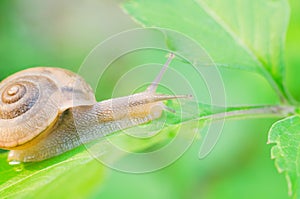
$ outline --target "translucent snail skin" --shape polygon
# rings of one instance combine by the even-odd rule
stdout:
[[[81,145],[117,131],[148,122],[161,117],[162,112],[167,108],[162,101],[179,98],[184,98],[188,96],[176,96],[160,94],[156,93],[157,86],[171,61],[174,57],[174,54],[170,54],[169,58],[152,84],[143,92],[123,97],[97,102],[90,86],[86,83],[82,77],[65,69],[42,67],[33,68],[22,71],[15,74],[2,81],[0,85],[0,148],[10,150],[7,161],[15,163],[41,161],[56,156]]]

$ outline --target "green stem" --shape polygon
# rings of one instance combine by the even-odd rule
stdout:
[[[172,125],[191,121],[199,120],[203,121],[208,120],[236,119],[255,118],[282,118],[287,117],[291,115],[297,114],[298,110],[296,106],[286,105],[264,105],[254,106],[232,107],[222,107],[207,105],[209,104],[198,103],[194,101],[186,100],[181,100],[181,102],[179,103],[173,101],[165,104],[175,110],[176,114],[172,113],[167,113],[168,123]]]
[[[254,118],[280,118],[289,116],[296,113],[296,108],[292,106],[288,106],[274,105],[276,106],[248,107],[241,107],[227,108],[224,112],[220,112],[205,116],[198,118],[201,119],[217,120],[226,119],[233,119]]]

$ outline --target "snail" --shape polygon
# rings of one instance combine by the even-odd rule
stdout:
[[[120,130],[145,123],[161,117],[163,111],[169,109],[162,102],[168,100],[189,97],[186,95],[166,95],[156,93],[156,88],[174,55],[171,53],[167,61],[154,81],[145,91],[127,96],[105,100],[100,102],[96,101],[95,96],[90,86],[86,83],[82,77],[68,70],[57,68],[41,67],[31,68],[17,73],[3,80],[0,85],[0,148],[10,150],[7,161],[16,163],[41,161],[61,154],[79,146]]]

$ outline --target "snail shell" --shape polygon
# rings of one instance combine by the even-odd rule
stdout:
[[[53,157],[63,153],[83,144],[117,131],[147,122],[160,117],[165,107],[162,101],[177,98],[186,97],[188,96],[176,96],[164,95],[155,93],[158,84],[171,60],[175,56],[171,54],[167,62],[153,83],[143,92],[123,97],[110,99],[97,103],[94,94],[90,86],[79,76],[69,71],[63,69],[42,67],[29,69],[19,72],[2,81],[0,85],[0,148],[10,150],[7,160],[13,163],[39,161]]]
[[[43,131],[53,125],[58,118],[59,115],[67,109],[74,106],[74,102],[79,103],[75,105],[91,105],[96,103],[94,95],[89,85],[79,76],[67,70],[56,68],[31,68],[18,73],[4,80],[0,86],[0,148],[9,149],[15,149],[20,147],[24,147],[24,144],[36,137]],[[74,95],[79,99],[73,100]],[[74,87],[76,83],[77,88]]]

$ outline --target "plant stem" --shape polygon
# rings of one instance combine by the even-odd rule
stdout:
[[[201,117],[201,119],[215,120],[228,119],[233,119],[254,118],[279,118],[286,117],[288,116],[296,113],[296,108],[292,106],[285,106],[277,105],[275,106],[268,106],[256,107],[258,106],[252,107],[240,107],[228,108],[223,112],[216,113],[209,115]]]

